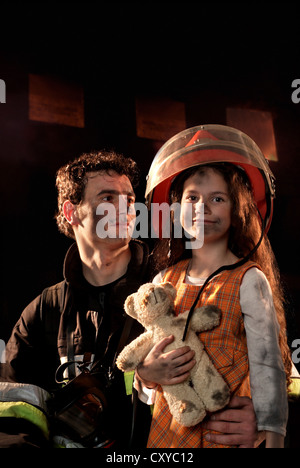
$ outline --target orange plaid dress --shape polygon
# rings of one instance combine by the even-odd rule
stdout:
[[[217,306],[223,311],[220,325],[213,330],[200,333],[199,336],[211,360],[231,389],[231,395],[250,396],[249,373],[249,367],[246,337],[239,297],[240,286],[244,275],[249,269],[258,265],[249,261],[244,265],[232,271],[224,271],[210,281],[204,290],[197,306],[212,304]],[[203,428],[201,423],[196,426],[187,428],[178,424],[171,415],[163,395],[162,389],[158,386],[153,416],[148,442],[148,448],[215,448],[226,447],[207,442],[203,437],[209,432]],[[184,282],[189,260],[184,260],[169,268],[164,276],[163,281],[172,283],[177,290],[177,296],[175,304],[175,311],[176,315],[190,309],[199,291],[199,286],[190,285]]]

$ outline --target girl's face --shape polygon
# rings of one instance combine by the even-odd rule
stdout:
[[[231,217],[232,203],[229,196],[227,184],[221,174],[211,168],[202,168],[184,182],[183,191],[181,202],[181,223],[184,229],[193,237],[198,238],[199,228],[199,217],[200,207],[202,203],[201,225],[204,226],[204,243],[214,242],[224,238],[228,239],[231,222]],[[192,213],[192,218],[191,222],[185,219],[185,213]]]

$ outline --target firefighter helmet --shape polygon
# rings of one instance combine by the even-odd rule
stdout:
[[[264,222],[266,232],[271,224],[273,209],[273,203],[275,192],[274,176],[265,157],[255,142],[243,132],[227,126],[219,125],[203,125],[187,129],[177,134],[166,142],[158,152],[153,161],[148,174],[145,197],[149,210],[152,203],[169,203],[169,194],[172,183],[176,176],[190,167],[212,163],[225,162],[233,164],[245,171],[249,179],[257,207]],[[160,230],[154,227],[155,231]]]

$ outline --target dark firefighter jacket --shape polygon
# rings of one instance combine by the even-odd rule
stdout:
[[[67,358],[67,342],[70,331],[74,332],[73,338],[75,358],[80,358],[85,353],[92,353],[105,369],[109,369],[117,349],[126,318],[124,303],[127,296],[137,290],[140,285],[148,280],[148,247],[142,242],[134,240],[130,242],[131,258],[126,274],[112,284],[102,287],[93,287],[84,279],[77,245],[73,244],[67,253],[64,264],[64,281],[48,288],[30,304],[26,308],[14,328],[6,349],[6,363],[3,367],[1,381],[9,385],[13,382],[32,385],[50,393],[56,388],[55,373],[58,366]],[[116,431],[120,446],[126,447],[130,430],[132,406],[130,397],[126,396],[123,374],[117,370],[111,393],[114,397],[112,420],[116,421]],[[141,325],[135,321],[132,326],[127,344],[144,331]],[[0,445],[5,433],[4,421],[8,422],[7,418],[0,418]]]

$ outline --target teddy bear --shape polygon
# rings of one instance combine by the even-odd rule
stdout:
[[[208,305],[195,309],[184,344],[194,350],[196,363],[190,373],[190,377],[183,383],[172,385],[163,385],[162,389],[172,415],[179,424],[188,427],[194,426],[202,421],[208,412],[214,412],[221,409],[229,402],[230,396],[229,388],[214,366],[206,352],[202,343],[198,337],[197,333],[214,328],[220,324],[221,312],[217,306]],[[174,303],[177,292],[171,283],[163,283],[158,285],[148,283],[141,286],[137,292],[132,294],[126,299],[124,307],[127,314],[140,322],[145,327],[146,331],[124,348],[117,358],[117,367],[124,372],[135,370],[157,343],[164,338],[173,335],[175,340],[165,348],[165,353],[183,346],[182,337],[189,310],[176,317],[174,313]]]

